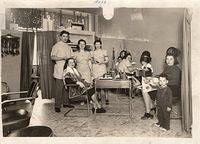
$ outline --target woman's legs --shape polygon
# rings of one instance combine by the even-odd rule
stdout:
[[[95,108],[101,108],[101,106],[99,102],[97,97],[97,93],[95,93],[95,88],[93,87],[87,90],[87,94],[89,98],[89,100],[92,100],[94,107]]]
[[[142,92],[145,106],[145,112],[144,116],[141,117],[141,119],[153,118],[153,115],[150,114],[151,108],[153,108],[153,104],[151,99],[148,93],[143,91]]]
[[[92,112],[95,113],[93,112],[100,113],[104,113],[107,111],[103,108],[102,108],[97,99],[97,98],[96,94],[95,94],[91,96],[91,98],[93,102],[94,108],[92,108]]]
[[[106,105],[109,105],[108,92],[108,90],[104,90],[105,95]]]
[[[100,103],[99,102],[97,98],[97,94],[95,92],[95,88],[94,87],[89,89],[88,89],[87,93],[90,101],[91,99],[94,106],[92,109],[93,113],[96,111],[96,113],[105,113],[106,111],[106,110],[102,108]]]
[[[151,99],[148,93],[146,92],[142,92],[145,104],[145,107],[146,113],[150,113],[151,109],[152,107],[153,109],[153,104]]]
[[[98,101],[97,98],[96,94],[93,94],[91,97],[91,98],[93,102],[94,108],[101,108],[101,106]]]

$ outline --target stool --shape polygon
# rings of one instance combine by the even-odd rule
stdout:
[[[53,137],[54,135],[52,129],[46,126],[29,126],[31,127],[27,127],[19,130],[14,131],[7,136],[9,137]]]

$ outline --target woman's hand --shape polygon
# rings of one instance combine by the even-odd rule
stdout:
[[[171,110],[171,108],[169,107],[167,107],[167,112],[170,112]]]
[[[98,64],[100,62],[96,61],[93,57],[91,60],[92,65],[93,64]]]
[[[105,64],[105,61],[101,61],[96,64],[102,65],[100,64]]]
[[[78,81],[76,84],[80,86],[82,88],[86,87],[85,86],[82,82]]]
[[[147,78],[144,78],[143,81],[146,85],[147,84],[151,81]]]

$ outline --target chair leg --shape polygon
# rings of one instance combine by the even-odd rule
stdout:
[[[178,113],[172,109],[172,113],[173,113],[178,117],[171,117],[171,119],[182,119],[182,118],[181,114],[179,117],[178,114]]]
[[[90,115],[90,105],[88,97],[86,95],[86,108],[72,108],[67,110],[64,114],[65,117],[89,117]],[[75,110],[80,111],[82,110],[83,112],[83,110],[88,112],[87,113],[86,115],[69,115],[70,112],[74,110],[75,112]]]
[[[88,97],[86,98],[87,100],[86,99],[87,103],[87,115],[89,118],[90,112],[90,103]]]
[[[69,109],[68,111],[64,113],[64,117],[65,116],[73,110],[74,109]]]

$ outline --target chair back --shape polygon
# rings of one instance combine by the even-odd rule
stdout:
[[[36,95],[37,91],[38,82],[34,81],[32,81],[32,82],[27,93],[26,97],[38,98],[37,97],[37,93]],[[35,100],[34,98],[32,104],[34,104]]]
[[[28,90],[28,91],[11,92],[6,93],[6,96],[7,94],[10,98],[10,100],[7,100],[3,101],[2,105],[2,109],[6,108],[4,107],[9,107],[9,106],[13,107],[14,105],[18,105],[22,104],[23,100],[25,102],[27,100],[29,100],[32,104],[33,105],[35,101],[35,98],[37,98],[36,91],[37,93],[36,89],[37,90],[38,83],[34,81],[32,81],[32,82],[29,89]],[[19,94],[25,94],[25,97],[21,98],[13,99],[12,98],[13,95],[17,95]]]
[[[3,131],[3,135],[6,136],[11,132],[14,130],[17,130],[28,126],[30,122],[30,117],[31,119],[34,104],[35,100],[36,97],[37,99],[36,92],[38,83],[34,81],[33,81],[30,86],[29,90],[27,91],[26,92],[26,97],[24,98],[10,99],[12,100],[6,100],[2,102],[2,117]],[[5,93],[11,96],[12,95],[23,93],[25,92],[23,91],[19,92],[15,92]]]
[[[1,93],[8,93],[9,91],[9,87],[7,83],[5,82],[1,82]],[[5,95],[1,97],[1,101],[7,100],[10,99],[8,95]]]

